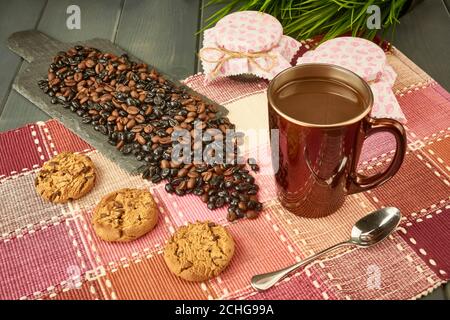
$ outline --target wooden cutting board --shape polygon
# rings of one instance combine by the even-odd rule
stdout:
[[[67,109],[62,108],[61,105],[55,105],[50,102],[51,98],[42,91],[37,84],[39,80],[46,78],[49,66],[57,52],[67,50],[75,45],[80,45],[92,47],[99,49],[104,52],[109,52],[119,55],[127,52],[108,40],[104,39],[95,39],[73,43],[63,43],[35,30],[16,32],[9,37],[7,43],[9,48],[24,59],[29,63],[28,67],[19,72],[13,84],[13,88],[38,107],[53,118],[57,119],[61,122],[69,129],[86,141],[98,150],[104,155],[132,174],[136,174],[136,169],[142,165],[143,163],[136,160],[133,155],[125,155],[118,151],[112,146],[108,144],[105,136],[99,132],[95,131],[91,125],[87,124],[82,124],[79,117]],[[207,102],[219,106],[219,115],[228,115],[228,110],[198,93],[186,87],[190,92],[201,97]],[[185,87],[178,81],[169,75],[161,72],[162,75],[179,86]],[[138,59],[129,54],[130,59],[134,61],[142,62]],[[153,67],[149,63],[149,69]]]

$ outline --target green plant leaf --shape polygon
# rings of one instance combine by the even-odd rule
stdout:
[[[381,23],[384,30],[399,23],[399,16],[402,9],[408,0],[209,0],[206,4],[207,7],[213,4],[224,6],[205,20],[207,21],[200,31],[202,31],[212,26],[219,20],[226,15],[234,11],[247,10],[255,10],[265,12],[274,16],[279,19],[284,29],[284,33],[300,40],[320,34],[324,34],[324,40],[336,37],[347,32],[351,32],[354,35],[362,36],[372,40],[379,30],[369,30],[366,25],[367,17],[367,8],[371,5],[379,5],[381,12]]]

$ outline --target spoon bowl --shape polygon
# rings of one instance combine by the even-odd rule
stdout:
[[[394,207],[387,207],[373,212],[365,216],[355,223],[352,229],[350,241],[355,245],[365,247],[370,246],[381,241],[394,231],[400,222],[401,218],[401,214],[399,209]]]

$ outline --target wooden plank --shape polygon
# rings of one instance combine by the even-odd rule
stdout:
[[[49,116],[46,114],[15,90],[11,90],[7,100],[7,104],[11,107],[5,108],[5,109],[0,118],[0,125],[1,131],[4,131],[16,128],[22,126],[27,123],[49,120]],[[10,106],[17,106],[14,108]]]
[[[104,38],[113,41],[123,4],[121,0],[50,0],[44,12],[37,29],[58,40],[66,42],[70,42],[86,40],[94,38]],[[66,21],[69,15],[66,12],[68,5],[79,5],[81,13],[81,28],[69,30],[66,25]]]
[[[100,38],[113,39],[115,34],[121,11],[123,5],[122,0],[101,1],[81,0],[49,0],[46,6],[39,23],[37,29],[48,34],[56,39],[67,42],[85,40],[96,37]],[[38,121],[44,121],[50,118],[46,114],[39,110],[29,101],[20,97],[11,91],[10,95],[5,103],[4,110],[0,116],[0,131],[17,126],[21,126],[27,123]],[[66,12],[68,6],[74,4],[79,5],[81,12],[81,29],[68,29],[66,23],[68,15]],[[28,67],[28,63],[24,62],[19,69],[22,71]]]
[[[22,30],[35,28],[47,0],[27,1],[29,0],[19,0],[17,1],[7,1],[3,3],[0,12],[0,98],[0,114],[1,114],[9,94],[10,89],[16,73],[19,68],[22,59],[8,49],[6,45],[6,40],[11,33]]]
[[[202,0],[200,19],[199,27],[198,30],[200,30],[208,24],[207,19],[227,4],[228,3],[223,3],[208,5],[207,7],[208,0]],[[203,44],[203,33],[201,33],[200,35],[199,33],[198,49],[197,51],[201,49]],[[196,70],[196,72],[202,72],[203,70],[200,59],[197,59]]]
[[[400,19],[401,24],[397,25],[393,38],[389,31],[387,35],[389,40],[412,60],[445,88],[450,91],[450,65],[448,62],[450,55],[450,38],[449,34],[450,26],[450,16],[442,1],[424,1],[419,4],[415,8]]]
[[[194,73],[196,62],[197,29],[199,14],[199,0],[144,1],[136,0],[126,0],[122,13],[115,41],[118,45],[142,60],[154,65],[164,72],[178,79],[182,79]]]

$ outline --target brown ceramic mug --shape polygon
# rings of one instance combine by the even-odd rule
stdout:
[[[389,180],[400,169],[406,150],[406,135],[403,126],[397,121],[390,119],[374,119],[369,116],[373,102],[372,92],[368,84],[359,76],[348,70],[337,66],[324,64],[304,64],[287,69],[276,76],[271,82],[268,89],[269,117],[270,130],[278,129],[278,138],[271,138],[273,161],[278,161],[276,176],[279,198],[283,206],[297,215],[314,218],[325,216],[334,212],[343,204],[346,195],[371,189]],[[363,176],[357,173],[357,165],[364,141],[368,136],[378,132],[389,132],[396,138],[396,153],[389,166],[385,171],[371,176]]]

